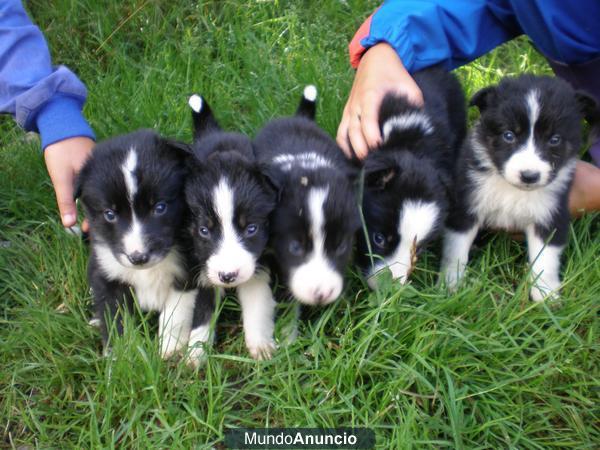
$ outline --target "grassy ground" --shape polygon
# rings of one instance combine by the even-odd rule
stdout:
[[[423,257],[410,285],[377,294],[367,291],[357,275],[350,272],[347,296],[324,311],[316,322],[304,326],[297,342],[280,350],[271,362],[257,363],[247,357],[233,299],[223,302],[228,316],[219,323],[218,340],[204,368],[196,372],[174,361],[160,361],[153,326],[137,317],[114,347],[114,359],[101,358],[99,335],[87,325],[90,299],[85,280],[86,248],[60,230],[50,185],[37,146],[3,116],[0,129],[0,446],[178,448],[220,446],[225,428],[275,426],[363,426],[375,429],[378,448],[592,448],[600,442],[598,398],[598,301],[600,294],[598,215],[574,221],[564,264],[564,302],[556,309],[528,302],[526,254],[523,245],[499,234],[475,249],[467,285],[451,297],[434,286],[439,258],[435,250]],[[153,127],[168,135],[186,139],[191,137],[186,98],[191,91],[205,94],[225,126],[252,134],[267,119],[292,112],[304,84],[315,83],[321,90],[317,121],[333,136],[353,77],[348,65],[346,45],[355,29],[378,2],[217,1],[200,2],[29,0],[28,7],[49,38],[55,61],[71,66],[87,84],[90,92],[86,113],[100,138],[140,127]],[[458,71],[468,95],[502,76],[527,71],[548,74],[549,68],[525,40],[515,41]]]

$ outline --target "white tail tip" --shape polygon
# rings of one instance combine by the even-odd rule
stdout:
[[[188,103],[192,110],[198,113],[201,111],[203,102],[201,97],[199,95],[195,94],[189,98]]]
[[[317,96],[317,88],[313,85],[309,85],[304,88],[303,95],[306,100],[313,102],[316,100]]]

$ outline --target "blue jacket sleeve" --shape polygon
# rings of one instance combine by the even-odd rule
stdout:
[[[70,137],[85,136],[94,139],[94,133],[82,114],[82,110],[86,97],[86,89],[82,82],[67,68],[63,66],[53,67],[46,42],[39,28],[34,26],[24,10],[20,0],[3,0],[0,4],[0,113],[9,113],[14,116],[18,124],[28,131],[35,131],[40,133],[43,148],[53,143]]]
[[[356,66],[360,58],[360,54],[370,47],[381,42],[389,43],[397,52],[410,73],[432,65],[441,64],[450,70],[473,60],[504,42],[522,33],[509,6],[504,8],[501,1],[492,6],[487,0],[388,0],[369,18],[370,26],[362,26],[350,45],[351,63]]]

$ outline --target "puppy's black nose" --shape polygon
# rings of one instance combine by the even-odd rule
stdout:
[[[539,181],[540,177],[540,172],[536,171],[526,170],[520,172],[520,178],[523,183],[528,184],[533,184]]]
[[[147,253],[137,252],[137,251],[127,255],[127,256],[130,262],[135,265],[142,265],[148,262],[149,258],[149,254]]]
[[[238,273],[239,272],[219,272],[219,279],[224,283],[229,283],[227,284],[234,282],[237,277]]]

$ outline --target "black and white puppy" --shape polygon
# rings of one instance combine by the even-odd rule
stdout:
[[[222,131],[215,119],[207,102],[201,96],[193,95],[188,102],[193,111],[194,135],[193,152],[195,157],[186,184],[185,193],[192,217],[190,228],[196,256],[199,261],[197,280],[201,288],[236,288],[239,301],[241,305],[246,345],[252,357],[258,359],[269,358],[275,347],[273,337],[275,304],[270,287],[269,271],[261,264],[261,256],[269,237],[268,222],[269,216],[275,205],[275,193],[258,168],[254,155],[251,140],[243,134]],[[213,302],[209,302],[210,307],[201,315],[207,326],[214,308]]]
[[[90,227],[91,253],[88,268],[88,278],[93,294],[97,318],[100,322],[105,345],[109,334],[107,318],[112,321],[120,310],[131,310],[135,296],[141,310],[160,312],[159,327],[162,357],[167,357],[188,343],[198,290],[193,282],[191,269],[195,264],[189,240],[185,238],[186,208],[183,197],[186,151],[183,145],[162,138],[152,130],[143,130],[105,140],[97,145],[78,176],[77,194],[82,201]],[[115,321],[117,332],[122,332],[122,314]]]
[[[560,259],[567,240],[569,220],[568,196],[581,142],[581,120],[597,106],[592,98],[584,94],[575,92],[567,83],[557,78],[525,75],[515,78],[506,78],[498,85],[485,88],[474,95],[470,104],[479,107],[481,115],[466,141],[457,167],[455,201],[451,208],[446,230],[442,266],[447,285],[452,288],[456,286],[463,274],[468,260],[469,250],[479,229],[485,227],[525,231],[527,241],[532,280],[531,298],[536,301],[558,296]]]
[[[358,263],[368,278],[369,286],[376,287],[376,274],[386,268],[390,269],[393,279],[406,283],[416,261],[416,252],[441,234],[448,210],[449,192],[452,182],[452,169],[466,133],[466,116],[464,94],[456,77],[440,68],[432,68],[413,75],[424,96],[424,107],[415,106],[403,96],[388,94],[383,100],[379,113],[379,121],[383,144],[369,154],[365,162],[365,185],[362,206],[372,256],[369,251],[364,231],[358,231]]]
[[[261,166],[278,191],[278,204],[272,216],[270,247],[274,254],[277,269],[283,281],[297,300],[306,305],[329,304],[339,297],[344,286],[343,277],[351,256],[354,235],[360,224],[352,176],[353,168],[334,141],[314,123],[316,94],[315,86],[306,86],[296,116],[272,120],[257,135],[254,142],[256,155]]]

